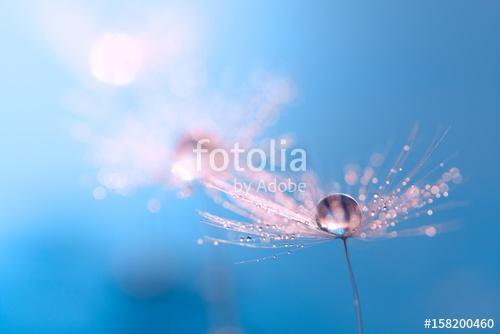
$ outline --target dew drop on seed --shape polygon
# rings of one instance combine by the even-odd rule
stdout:
[[[359,226],[362,220],[362,213],[359,204],[351,197],[347,195],[338,193],[329,195],[321,200],[317,206],[316,222],[321,229],[330,233],[339,238],[343,238],[351,236]]]

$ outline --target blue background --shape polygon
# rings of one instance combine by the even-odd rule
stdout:
[[[206,9],[217,34],[208,67],[215,74],[227,65],[242,75],[257,67],[268,67],[289,75],[297,85],[299,96],[268,135],[292,132],[309,152],[309,168],[318,172],[324,182],[339,177],[345,162],[362,161],[392,138],[404,139],[415,122],[419,122],[429,138],[440,125],[452,129],[438,155],[444,158],[458,150],[454,163],[460,167],[466,180],[452,195],[453,199],[469,203],[444,215],[460,220],[459,230],[433,238],[405,238],[374,242],[352,242],[352,256],[362,296],[367,333],[422,333],[424,318],[493,318],[500,323],[500,278],[498,209],[500,96],[500,3],[496,1],[430,0],[395,1],[233,1],[197,4]],[[267,255],[231,247],[198,247],[194,241],[208,231],[199,221],[195,208],[217,210],[201,191],[185,201],[173,193],[161,192],[162,211],[151,215],[144,206],[153,189],[138,190],[132,197],[110,196],[104,201],[94,201],[90,189],[79,182],[81,173],[90,169],[84,160],[85,148],[71,138],[66,126],[69,116],[60,102],[61,91],[77,84],[71,73],[27,28],[29,1],[0,5],[0,104],[0,333],[217,333],[216,328],[232,323],[246,333],[355,333],[349,281],[340,242],[334,242],[260,264],[234,265],[237,260]],[[107,16],[128,6],[110,1],[105,5]],[[210,287],[224,291],[219,299],[205,296]],[[130,5],[156,7],[155,1],[143,1]]]

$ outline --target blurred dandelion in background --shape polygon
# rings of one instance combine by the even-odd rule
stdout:
[[[459,169],[448,165],[446,160],[428,168],[432,156],[445,137],[447,130],[435,138],[421,157],[412,166],[408,162],[411,154],[415,149],[418,127],[415,127],[408,140],[402,147],[394,163],[384,168],[387,154],[374,153],[366,167],[362,168],[356,165],[348,165],[344,170],[344,190],[338,182],[329,189],[323,189],[313,173],[308,172],[294,178],[264,171],[252,174],[246,173],[235,174],[223,180],[212,176],[203,181],[209,192],[221,205],[244,219],[229,219],[207,212],[201,212],[204,222],[223,230],[227,233],[220,237],[207,236],[197,242],[202,245],[207,240],[215,245],[229,244],[252,248],[281,249],[277,254],[239,263],[256,262],[276,258],[281,255],[290,254],[294,251],[337,239],[342,239],[352,284],[357,318],[358,333],[363,333],[363,322],[359,295],[352,268],[346,241],[351,238],[365,240],[421,235],[430,237],[454,227],[452,222],[421,225],[419,219],[429,218],[444,209],[452,207],[457,204],[444,202],[449,196],[454,187],[462,182],[463,178]],[[278,188],[274,191],[263,191],[253,185],[272,181],[287,185],[302,183],[307,186],[304,191],[292,191],[291,187]],[[249,185],[246,187],[235,187],[235,183]]]
[[[77,80],[76,87],[66,93],[62,101],[73,116],[70,125],[72,135],[86,146],[88,163],[97,169],[93,194],[96,199],[105,199],[107,190],[127,196],[139,187],[156,186],[171,189],[181,189],[181,196],[190,194],[190,183],[204,176],[193,169],[192,144],[202,137],[211,139],[213,145],[237,141],[247,146],[252,146],[263,130],[277,120],[283,107],[293,99],[293,85],[289,78],[256,67],[246,78],[226,78],[227,69],[223,68],[218,75],[207,76],[208,68],[206,63],[212,49],[210,42],[210,26],[203,12],[197,7],[186,5],[167,5],[152,12],[137,10],[131,16],[127,11],[115,13],[113,20],[101,18],[97,10],[83,1],[70,4],[57,3],[42,6],[36,15],[37,29],[48,42],[52,50],[69,67]]]

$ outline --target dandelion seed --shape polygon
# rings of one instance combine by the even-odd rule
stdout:
[[[458,168],[453,167],[436,176],[439,165],[427,172],[424,167],[442,140],[443,135],[433,142],[420,161],[414,166],[404,166],[410,152],[416,151],[413,147],[416,132],[411,134],[409,143],[405,145],[395,162],[389,169],[385,177],[375,170],[374,160],[370,167],[355,169],[364,171],[361,176],[350,173],[345,179],[346,183],[351,186],[356,185],[359,189],[349,194],[337,192],[328,195],[323,192],[314,174],[308,172],[297,179],[306,183],[307,187],[304,192],[291,193],[286,191],[260,192],[252,188],[242,192],[236,191],[228,178],[222,179],[212,176],[205,179],[203,183],[222,205],[242,216],[244,220],[231,220],[205,212],[200,212],[207,224],[220,228],[224,226],[231,231],[242,234],[242,239],[220,238],[206,237],[214,242],[237,245],[250,248],[301,249],[313,246],[320,243],[338,239],[342,240],[352,285],[356,312],[358,333],[363,333],[363,322],[360,299],[348,251],[347,240],[353,238],[365,240],[371,239],[423,235],[434,237],[438,231],[436,226],[415,229],[400,227],[402,223],[421,217],[433,215],[436,211],[430,206],[440,201],[441,195],[446,198],[451,190],[449,183],[457,184],[461,182],[462,176]],[[260,172],[250,175],[231,175],[240,182],[255,183],[262,180],[281,179],[278,175],[265,172]],[[252,242],[245,242],[247,234],[251,236]],[[383,161],[385,157],[376,158]],[[426,181],[433,178],[432,182]],[[271,257],[258,259],[263,260]]]

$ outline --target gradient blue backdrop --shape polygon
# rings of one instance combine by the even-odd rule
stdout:
[[[272,68],[289,75],[296,83],[300,95],[269,134],[293,133],[310,154],[309,166],[327,181],[338,177],[346,161],[362,161],[391,138],[404,139],[415,122],[419,122],[429,138],[439,126],[451,126],[451,132],[438,155],[444,158],[458,150],[454,163],[460,166],[466,181],[452,195],[454,200],[466,200],[469,205],[446,212],[445,217],[461,220],[460,230],[433,238],[397,239],[370,243],[352,242],[352,255],[361,290],[367,333],[423,333],[424,318],[466,317],[494,318],[500,324],[499,198],[500,50],[500,1],[456,0],[384,1],[221,1],[202,4],[215,26],[214,51],[209,60],[209,69],[215,73],[228,66],[236,73],[246,74],[257,67]],[[69,116],[60,103],[61,92],[77,84],[69,71],[30,30],[25,12],[33,5],[29,2],[0,3],[0,156],[0,333],[201,333],[211,331],[226,319],[247,333],[354,333],[354,323],[349,282],[340,243],[329,244],[256,265],[233,265],[234,261],[264,255],[228,247],[198,247],[194,241],[206,232],[193,208],[214,208],[201,192],[185,201],[168,192],[159,194],[164,204],[159,214],[150,214],[144,206],[153,189],[140,190],[131,197],[110,196],[104,201],[94,201],[89,188],[80,182],[80,175],[90,170],[84,160],[85,148],[73,141],[67,129]],[[199,293],[212,281],[214,272],[223,272],[230,301],[223,312]],[[128,6],[116,0],[104,5],[107,15]],[[159,276],[158,293],[141,291],[141,283],[155,286],[154,277]],[[158,6],[158,1],[139,1],[132,6]],[[135,294],[125,290],[122,285],[139,286]],[[126,278],[117,278],[116,272],[130,273]]]

